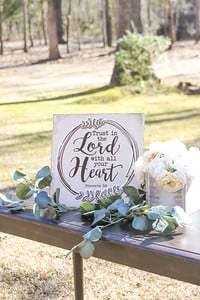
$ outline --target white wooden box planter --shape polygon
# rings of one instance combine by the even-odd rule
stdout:
[[[162,205],[166,206],[169,211],[170,211],[173,206],[177,205],[183,208],[188,215],[190,215],[195,212],[199,210],[200,210],[200,195],[199,191],[200,187],[200,176],[188,181],[184,188],[176,192],[168,192],[166,191],[157,184],[154,178],[148,175],[147,174],[146,179],[147,201],[149,205]]]

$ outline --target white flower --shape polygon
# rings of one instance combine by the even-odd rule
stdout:
[[[145,182],[145,174],[143,166],[144,165],[144,161],[142,156],[140,156],[135,163],[135,173],[136,179],[139,185],[143,185]]]
[[[136,178],[139,184],[144,184],[146,173],[155,179],[159,186],[168,191],[173,192],[177,191],[183,188],[187,181],[187,179],[195,176],[200,175],[200,150],[195,147],[190,148],[188,152],[186,147],[183,143],[176,139],[165,142],[155,142],[149,145],[149,149],[137,160],[135,164],[136,168],[135,170]]]
[[[155,178],[156,181],[159,186],[165,190],[169,192],[176,192],[183,188],[186,183],[187,179],[184,173],[176,171],[172,173],[166,171],[164,172]]]

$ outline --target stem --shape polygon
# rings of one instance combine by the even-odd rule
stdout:
[[[115,221],[103,226],[104,225],[100,226],[99,227],[101,230],[108,227],[118,223],[124,220],[124,216],[123,218],[121,218]]]

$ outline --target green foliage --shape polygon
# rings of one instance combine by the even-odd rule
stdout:
[[[152,65],[153,59],[154,59],[168,48],[170,44],[170,40],[168,38],[161,36],[148,35],[144,35],[136,33],[128,33],[118,41],[118,50],[116,54],[116,64],[119,70],[119,76],[120,84],[122,85],[135,84],[138,91],[142,90],[151,80],[155,81],[156,77],[153,70]]]
[[[38,171],[33,179],[28,177],[28,176],[20,171],[16,170],[13,175],[13,179],[17,181],[18,183],[15,191],[16,195],[9,195],[5,196],[0,194],[0,199],[2,199],[0,205],[6,207],[11,211],[17,211],[24,210],[25,208],[24,200],[27,200],[34,196],[33,213],[38,218],[44,217],[52,219],[57,219],[61,213],[70,211],[75,209],[72,207],[68,207],[64,205],[59,203],[59,190],[57,188],[52,198],[48,193],[48,190],[51,183],[52,178],[50,169],[47,165]]]
[[[95,249],[93,244],[100,239],[102,235],[102,230],[107,227],[122,222],[130,222],[132,229],[141,232],[148,233],[153,230],[159,234],[166,235],[171,235],[176,229],[180,225],[188,223],[188,217],[182,208],[178,206],[173,207],[171,211],[167,211],[165,206],[150,206],[144,203],[144,190],[138,190],[134,187],[129,186],[125,186],[123,190],[129,199],[128,204],[123,198],[113,199],[107,198],[107,203],[113,202],[105,208],[98,204],[92,207],[91,204],[87,205],[86,202],[82,203],[80,207],[84,217],[94,217],[90,227],[96,226],[83,236],[84,237],[83,241],[71,249],[67,256],[76,249],[82,257],[87,259],[92,256]],[[102,203],[101,199],[98,203]],[[95,207],[95,210],[90,210]],[[85,211],[87,207],[89,210]],[[133,198],[135,198],[136,204]],[[105,198],[103,202],[105,204]]]
[[[146,195],[145,190],[136,188],[131,186],[124,186],[122,195],[116,195],[101,199],[96,203],[82,202],[79,208],[85,218],[92,219],[91,225],[92,229],[83,235],[83,241],[76,245],[67,253],[66,257],[74,251],[78,251],[83,258],[87,259],[93,255],[95,248],[93,244],[102,238],[102,230],[107,227],[122,222],[127,223],[131,223],[131,227],[135,230],[147,233],[153,230],[164,235],[171,235],[179,225],[188,224],[188,218],[184,211],[181,207],[175,206],[169,213],[164,206],[150,206],[146,204],[145,197]],[[15,212],[26,209],[23,202],[34,195],[33,213],[37,218],[47,217],[54,220],[58,218],[62,213],[78,209],[73,207],[68,207],[59,203],[60,190],[57,188],[52,198],[48,193],[46,189],[50,186],[52,176],[49,167],[45,166],[37,172],[33,179],[28,178],[26,174],[18,170],[14,172],[13,177],[18,183],[16,190],[17,199],[13,199],[13,195],[8,194],[7,196],[0,194],[0,206],[7,207],[11,212]]]
[[[14,0],[10,1],[4,1],[3,4],[3,13],[4,19],[13,18],[11,19],[15,18],[14,19],[18,18],[19,15],[22,15],[22,1],[20,0]]]

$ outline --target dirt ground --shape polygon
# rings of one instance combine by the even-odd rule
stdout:
[[[48,62],[48,50],[47,46],[38,46],[29,49],[29,53],[24,54],[18,45],[6,43],[5,46],[4,56],[0,56],[0,95],[13,96],[20,92],[31,90],[31,92],[44,93],[47,91],[56,91],[80,89],[109,84],[114,64],[114,56],[112,48],[106,48],[99,47],[87,48],[80,52],[76,52],[67,54],[65,45],[60,45],[61,60]],[[180,81],[185,82],[190,82],[194,84],[200,85],[200,44],[196,44],[193,40],[188,42],[180,42],[176,44],[172,50],[164,53],[154,64],[155,72],[160,79],[163,85],[169,85],[176,86]],[[12,95],[7,91],[12,91]]]

